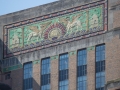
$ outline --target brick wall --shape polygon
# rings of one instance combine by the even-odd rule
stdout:
[[[1,78],[1,82],[6,84],[9,85],[12,89],[12,80],[11,76],[12,78],[11,73],[5,73],[3,74],[2,74]],[[10,74],[10,77],[7,77],[8,74]]]
[[[113,24],[113,28],[117,28],[120,27],[120,9],[118,10],[114,11],[114,13]],[[119,7],[120,8],[120,4]]]
[[[87,89],[90,90],[95,90],[95,50],[91,50],[87,52]]]
[[[40,68],[40,63],[36,64],[33,64],[33,90],[38,90],[40,87],[40,72],[41,74],[40,70],[41,66]]]
[[[23,69],[17,69],[19,70],[15,70],[11,72],[12,83],[11,84],[12,90],[23,90]]]
[[[58,90],[58,86],[59,78],[59,70],[58,72],[59,68],[58,70],[59,65],[58,62],[60,60],[56,59],[52,59],[54,60],[51,60],[51,90]]]
[[[114,80],[120,78],[120,40],[118,35],[114,37],[110,42],[106,42],[106,81],[109,81]]]
[[[74,55],[69,55],[69,90],[76,90],[77,80],[76,82],[77,78],[77,74],[76,76],[77,72],[76,69],[77,71],[77,59],[76,54],[72,54]]]

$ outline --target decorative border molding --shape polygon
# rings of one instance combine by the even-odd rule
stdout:
[[[38,64],[40,64],[40,60],[35,60],[34,62],[33,60],[33,65]]]
[[[3,39],[4,43],[4,58],[6,58],[10,57],[24,53],[32,52],[33,51],[42,49],[50,47],[57,45],[58,45],[70,42],[77,40],[83,39],[86,38],[97,35],[102,34],[106,32],[108,28],[108,4],[107,0],[103,0],[101,1],[102,0],[95,2],[80,6],[79,6],[65,10],[53,13],[46,15],[45,15],[38,17],[33,18],[28,20],[22,21],[7,25],[4,26],[3,34],[4,36],[3,35],[4,41]],[[32,46],[27,49],[24,49],[24,48],[15,52],[8,53],[7,50],[8,52],[8,31],[10,28],[17,27],[25,25],[36,22],[44,20],[55,17],[62,15],[64,15],[70,13],[75,12],[86,9],[87,8],[93,7],[95,6],[99,6],[97,5],[102,5],[104,6],[104,10],[103,13],[104,11],[103,15],[104,14],[103,18],[104,16],[103,30],[94,32],[92,33],[87,34],[75,37],[74,36],[70,38],[62,40],[63,41],[53,41],[52,43],[44,45],[38,46]]]
[[[49,59],[52,60],[56,60],[60,57],[57,55],[55,56],[53,56]]]
[[[7,72],[19,69],[23,68],[23,66],[24,65],[21,64],[17,65],[5,68],[2,69],[2,72]]]
[[[88,51],[95,50],[95,46],[90,46],[92,47],[88,47],[87,50]]]
[[[69,51],[69,56],[76,55],[77,53],[77,51],[71,51],[70,53]]]

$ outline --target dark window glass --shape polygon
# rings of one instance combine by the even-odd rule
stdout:
[[[77,76],[80,77],[81,76],[85,76],[87,73],[87,65],[80,65],[82,66],[78,66],[77,69]]]
[[[42,60],[41,69],[41,90],[50,90],[50,58],[46,58]]]
[[[82,49],[84,50],[79,50],[78,53],[77,57],[78,55],[77,62],[77,90],[87,90],[87,75],[86,77],[87,73],[87,53],[86,49]]]
[[[96,47],[96,90],[104,90],[105,82],[105,45],[100,45]]]
[[[62,54],[64,55],[60,55],[59,62],[59,90],[68,90],[68,54]]]
[[[10,78],[10,73],[9,73],[5,75],[5,80],[11,79]]]
[[[97,61],[96,64],[96,73],[105,71],[105,60],[101,61]]]
[[[33,70],[32,66],[32,62],[24,64],[24,90],[33,90],[32,87],[33,89],[33,84],[32,86],[33,81],[32,74]]]
[[[42,79],[41,82],[42,80],[41,85],[45,85],[50,83],[50,74],[45,74],[41,76]]]
[[[59,81],[63,81],[67,79],[68,79],[68,69],[64,69],[66,70],[60,70],[59,73],[59,77],[60,75],[59,80]]]

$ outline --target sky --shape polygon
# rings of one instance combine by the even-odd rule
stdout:
[[[41,5],[52,2],[57,1],[59,0],[0,0],[0,16],[3,15],[14,12],[26,9]]]

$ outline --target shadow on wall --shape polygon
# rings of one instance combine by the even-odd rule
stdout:
[[[5,59],[0,60],[0,90],[26,90],[28,89],[24,89],[24,72],[23,67],[24,69],[22,62],[21,64],[21,60],[20,62],[17,57],[12,54],[14,56],[7,58],[3,58]],[[38,87],[39,89],[40,88],[40,84],[39,86],[38,84],[34,79],[33,77],[32,83],[32,87],[36,87],[38,88],[37,89],[32,89],[35,90],[39,90]],[[0,51],[2,51],[4,55],[3,48],[1,48],[5,45],[4,44],[2,40],[0,38]],[[29,81],[26,82],[29,83]]]

